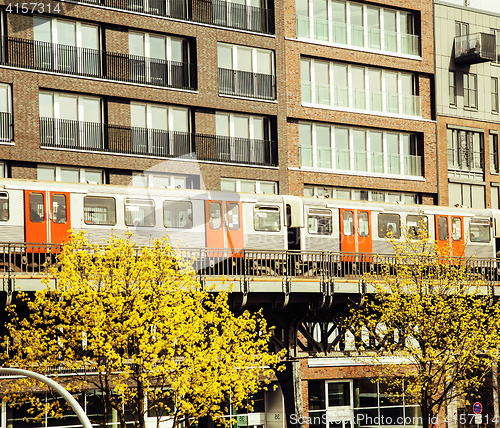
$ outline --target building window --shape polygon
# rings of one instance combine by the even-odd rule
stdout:
[[[397,192],[392,192],[376,190],[372,190],[343,188],[339,188],[327,186],[313,185],[304,185],[304,197],[321,197],[348,200],[358,200],[380,202],[415,204],[420,204],[419,195],[415,193]]]
[[[191,146],[190,121],[190,110],[187,108],[156,104],[131,102],[131,136],[133,153],[165,157],[176,157],[186,155],[192,152]]]
[[[310,123],[299,123],[300,164],[303,168],[326,169],[340,171],[355,171],[377,175],[422,176],[422,157],[417,154],[417,140],[416,135],[412,134],[348,127]]]
[[[483,134],[478,132],[452,129],[447,129],[448,151],[448,169],[450,175],[450,171],[465,172],[470,179],[474,177],[468,173],[470,172],[482,179],[483,175],[484,157],[484,151]]]
[[[95,25],[84,24],[80,22],[54,18],[49,18],[33,16],[34,42],[34,59],[37,69],[63,72],[61,73],[80,74],[96,76],[101,75],[100,52],[100,44],[99,27]]]
[[[455,37],[459,37],[468,35],[469,33],[469,24],[467,23],[455,21]]]
[[[499,187],[491,187],[491,208],[494,209],[500,209],[499,196]]]
[[[493,173],[499,173],[499,169],[498,146],[498,134],[494,134],[490,133],[489,138],[490,161],[490,172]]]
[[[78,183],[101,184],[105,183],[104,176],[104,171],[99,169],[82,168],[78,168],[63,166],[39,165],[37,167],[37,180],[52,181],[57,181]]]
[[[455,72],[450,70],[449,73],[449,87],[450,105],[455,106],[456,106],[457,102],[456,80],[456,74]]]
[[[477,78],[477,74],[465,73],[463,75],[464,100],[464,107],[472,108],[477,109],[478,103]]]
[[[219,93],[222,94],[270,100],[276,99],[274,51],[265,49],[260,49],[249,47],[218,43],[218,62],[219,84]]]
[[[498,78],[492,76],[491,81],[491,96],[492,112],[498,113],[499,109],[499,103],[498,82]]]
[[[485,187],[486,186],[460,183],[449,183],[449,205],[452,206],[458,205],[470,208],[475,208],[484,209],[486,205],[485,200]]]
[[[347,109],[357,111],[368,111],[409,116],[420,116],[420,98],[417,94],[417,82],[413,74],[320,60],[301,58],[302,101],[304,105],[317,106],[325,106],[338,109]]]
[[[496,29],[491,29],[491,33],[495,35],[496,43],[495,42],[496,52],[496,63],[500,63],[500,30]]]
[[[401,388],[397,391],[392,390],[388,385],[382,382],[374,382],[370,379],[354,379],[354,417],[360,427],[376,424],[374,421],[391,418],[394,424],[396,420],[404,421],[402,425],[409,425],[413,426],[418,425],[418,418],[422,419],[422,415],[418,405],[406,396],[404,392],[404,384],[407,380],[403,380]]]
[[[145,33],[133,32],[129,32],[130,77],[133,82],[144,83],[160,86],[191,89],[193,86],[191,80],[191,74],[193,71],[190,66],[189,42],[185,39],[167,36],[163,36]]]
[[[419,38],[415,33],[414,16],[409,13],[392,9],[369,6],[358,3],[333,0],[298,0],[297,5],[297,37],[331,43],[357,47],[365,49],[409,55],[419,55]]]
[[[7,163],[5,162],[0,162],[0,178],[8,178],[8,170]]]
[[[39,94],[40,130],[41,146],[75,149],[103,149],[102,123],[102,98],[92,96],[42,91]]]
[[[163,173],[151,173],[148,172],[144,173],[133,173],[131,185],[141,187],[157,187],[164,188],[187,189],[192,189],[199,188],[199,178],[193,176],[173,174]]]
[[[216,112],[216,149],[217,157],[220,161],[249,164],[270,165],[275,156],[272,151],[272,147],[270,139],[270,122],[267,117],[239,114]]]
[[[248,193],[278,194],[278,183],[272,181],[252,180],[229,178],[221,178],[221,191],[228,191]]]

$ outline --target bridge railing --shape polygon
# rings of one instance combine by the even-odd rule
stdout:
[[[385,266],[397,263],[394,255],[383,255],[337,252],[306,252],[282,250],[244,250],[193,248],[175,248],[176,259],[191,264],[199,278],[219,277],[223,275],[229,279],[237,277],[242,278],[295,278],[329,280],[338,278],[358,280],[365,274],[372,274],[381,279],[385,273]],[[39,276],[47,274],[50,267],[58,264],[57,257],[61,249],[59,244],[15,243],[0,243],[0,276],[34,275]],[[443,267],[455,264],[466,265],[468,270],[482,280],[490,282],[500,281],[500,260],[484,258],[449,258],[443,259]],[[137,253],[142,250],[138,246]]]

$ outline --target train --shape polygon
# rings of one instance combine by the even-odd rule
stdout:
[[[431,238],[440,246],[449,248],[450,255],[483,258],[495,258],[500,249],[500,210],[427,205],[417,205],[331,199],[327,198],[166,188],[148,188],[128,186],[2,179],[0,183],[0,242],[60,244],[67,238],[69,230],[85,230],[91,242],[99,243],[108,238],[111,233],[122,236],[131,231],[136,245],[148,245],[152,239],[168,235],[169,242],[176,247],[224,249],[237,253],[246,250],[348,253],[353,254],[395,254],[387,239],[388,230],[396,240],[401,239],[405,230],[415,233],[421,225],[425,225]]]

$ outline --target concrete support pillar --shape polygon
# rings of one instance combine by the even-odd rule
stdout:
[[[285,370],[276,373],[280,385],[283,392],[286,426],[288,428],[300,428],[302,425],[296,422],[298,419],[303,417],[303,404],[301,378],[300,360],[284,362]],[[295,414],[294,418],[290,417]]]

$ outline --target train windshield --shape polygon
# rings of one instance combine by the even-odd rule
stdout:
[[[310,209],[308,215],[308,231],[310,234],[325,235],[331,235],[332,231],[332,215],[330,210],[316,209]]]
[[[280,232],[280,214],[279,207],[262,206],[260,207],[256,207],[254,213],[254,227],[255,231],[263,231]]]
[[[469,230],[469,237],[471,242],[490,242],[490,219],[472,219],[470,223]]]

